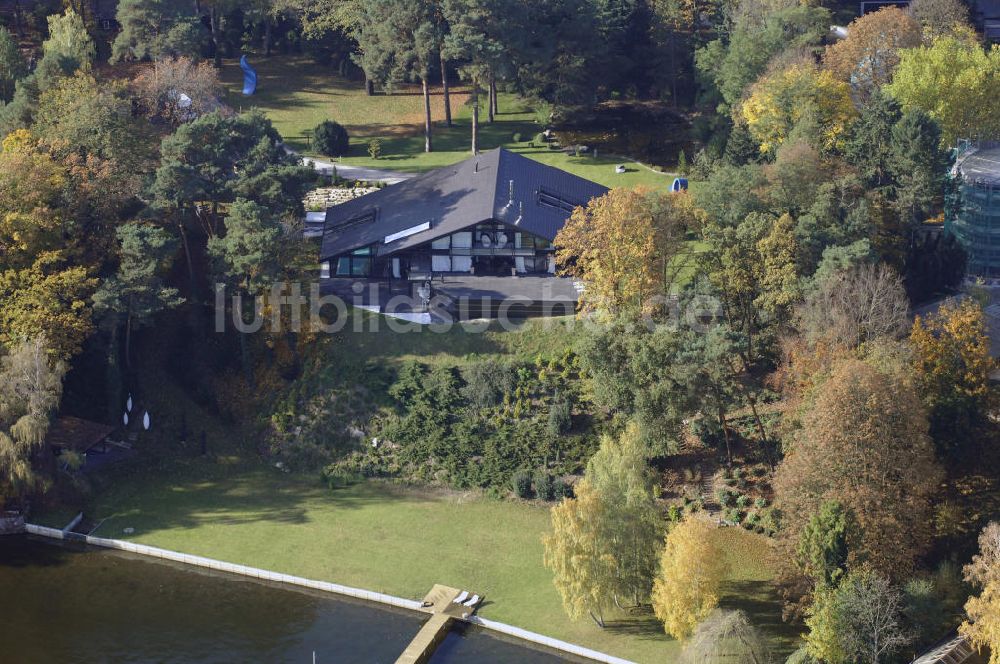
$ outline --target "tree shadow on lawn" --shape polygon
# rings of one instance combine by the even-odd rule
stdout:
[[[627,172],[637,172],[639,169],[629,165],[635,163],[632,159],[621,155],[603,153],[598,146],[598,157],[594,157],[592,152],[582,153],[578,156],[572,153],[566,153],[563,148],[555,149],[548,147],[529,147],[525,148],[518,148],[519,153],[526,156],[534,155],[538,156],[565,157],[568,163],[577,166],[613,166],[625,163]],[[668,175],[663,172],[664,177]],[[544,158],[539,160],[544,162]]]
[[[200,478],[193,468],[187,478],[164,478],[152,469],[145,473],[138,473],[129,480],[130,486],[115,489],[88,512],[106,520],[96,534],[107,537],[122,536],[124,528],[133,527],[138,535],[177,529],[194,529],[207,526],[226,526],[266,523],[285,525],[303,525],[311,522],[309,502],[322,502],[338,509],[355,510],[374,504],[382,504],[405,499],[405,494],[372,484],[365,483],[341,489],[329,489],[318,481],[262,469],[247,470],[243,473],[218,474],[210,472]]]
[[[468,120],[458,119],[451,128],[435,124],[432,133],[435,151],[429,154],[424,152],[424,138],[422,124],[378,124],[350,125],[348,129],[353,139],[347,157],[368,157],[367,144],[369,139],[375,137],[382,139],[382,154],[377,161],[401,161],[433,158],[436,153],[460,153],[469,152],[471,145],[471,124]],[[538,129],[537,125],[528,121],[509,120],[492,123],[479,123],[479,146],[481,152],[515,144],[514,135],[520,133],[522,140],[530,140]],[[427,167],[433,167],[441,165],[437,163]]]
[[[753,625],[762,631],[767,637],[775,654],[782,660],[798,648],[803,627],[793,622],[782,621],[782,601],[775,586],[767,581],[746,580],[744,581],[730,581],[725,584],[723,597],[720,603],[721,609],[739,609],[745,612]]]
[[[670,640],[663,629],[663,623],[659,621],[653,613],[651,606],[645,605],[632,610],[628,615],[605,621],[605,630],[616,635],[622,635],[644,640]]]

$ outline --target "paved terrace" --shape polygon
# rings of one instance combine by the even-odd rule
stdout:
[[[441,275],[431,279],[431,301],[429,307],[424,305],[418,291],[425,282],[398,280],[356,280],[348,278],[332,278],[321,281],[321,293],[336,295],[349,304],[386,314],[429,314],[439,318],[445,313],[463,319],[494,317],[501,311],[514,318],[535,315],[570,315],[574,313],[579,295],[578,283],[569,278],[549,276],[496,277],[463,275]]]

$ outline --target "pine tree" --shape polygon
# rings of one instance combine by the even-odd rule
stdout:
[[[372,0],[361,5],[360,19],[354,31],[359,47],[358,62],[369,75],[379,78],[390,90],[402,80],[416,80],[421,83],[424,107],[425,152],[432,152],[432,130],[429,82],[433,66],[439,56],[443,35],[438,3],[431,0]]]
[[[6,103],[10,101],[14,94],[16,82],[22,78],[27,72],[26,64],[22,58],[16,42],[11,34],[6,28],[0,27],[0,101]]]
[[[107,321],[113,328],[113,336],[117,336],[117,328],[123,323],[125,327],[124,357],[127,367],[131,357],[131,341],[133,329],[149,323],[153,315],[162,310],[178,306],[182,301],[176,288],[166,287],[161,276],[172,261],[179,244],[165,229],[137,223],[130,223],[119,227],[117,233],[120,250],[120,259],[117,273],[104,282],[94,297],[95,313],[106,316]]]
[[[120,0],[115,19],[122,26],[112,46],[112,62],[127,60],[157,60],[164,57],[197,56],[203,28],[193,11],[194,3],[180,3],[169,0]]]

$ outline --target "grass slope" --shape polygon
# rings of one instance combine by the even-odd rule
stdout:
[[[531,362],[539,355],[546,359],[560,356],[565,350],[573,348],[577,340],[584,332],[586,323],[575,316],[529,319],[522,321],[510,321],[508,330],[497,321],[484,322],[456,323],[448,327],[427,326],[391,321],[383,316],[351,308],[343,330],[337,334],[321,341],[320,351],[332,366],[341,366],[344,362],[353,363],[374,361],[396,365],[408,360],[418,360],[424,364],[460,367],[472,356],[502,356],[508,359]]]
[[[230,105],[243,111],[255,107],[265,112],[290,146],[306,154],[312,154],[305,134],[327,119],[336,120],[346,127],[351,136],[351,150],[341,159],[345,163],[408,172],[420,172],[457,162],[468,157],[471,127],[471,112],[467,90],[458,87],[452,94],[454,127],[443,126],[443,101],[439,88],[432,92],[432,116],[437,121],[433,130],[435,152],[424,153],[422,98],[416,87],[407,87],[394,94],[365,95],[362,83],[339,78],[329,66],[323,66],[304,56],[274,56],[254,59],[259,81],[258,93],[249,98],[242,95],[242,73],[236,61],[227,61],[221,73]],[[504,146],[544,163],[560,168],[608,186],[634,186],[669,187],[673,177],[619,157],[607,155],[577,157],[545,147],[531,147],[530,142],[542,128],[535,122],[535,110],[513,95],[502,93],[499,99],[500,113],[493,124],[486,122],[485,111],[481,115],[480,133],[481,151]],[[378,159],[369,158],[366,147],[368,140],[377,137],[383,140],[383,156]],[[626,163],[627,173],[615,174],[614,165]],[[515,134],[520,134],[521,141],[514,141]]]
[[[242,464],[231,467],[198,460],[171,465],[170,470],[144,471],[119,480],[93,504],[89,514],[106,519],[97,534],[108,537],[129,537],[143,543],[307,577],[328,580],[412,598],[421,598],[435,582],[471,589],[487,595],[484,616],[641,662],[675,662],[680,646],[664,635],[659,624],[648,614],[613,617],[604,631],[587,621],[570,622],[563,611],[549,572],[542,565],[541,535],[549,526],[548,509],[535,505],[487,500],[474,494],[408,489],[374,481],[331,492],[312,479],[282,474],[270,468]],[[768,579],[767,540],[740,529],[717,531],[734,570],[723,604],[743,608],[774,637],[777,649],[789,650],[791,634],[780,626],[780,612]],[[134,535],[124,536],[125,527],[135,528]]]

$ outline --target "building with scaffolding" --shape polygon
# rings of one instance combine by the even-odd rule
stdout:
[[[960,206],[946,222],[946,230],[953,234],[968,254],[968,275],[974,277],[980,277],[990,281],[1000,279],[1000,142],[974,142],[962,141],[958,148],[953,174],[959,181],[961,200]]]

